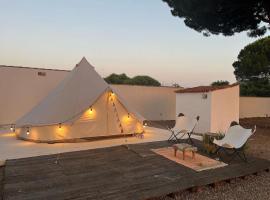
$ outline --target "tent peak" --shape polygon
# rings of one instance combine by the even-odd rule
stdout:
[[[76,67],[78,67],[82,65],[86,65],[85,64],[94,68],[88,61],[84,56],[78,64],[76,64]]]

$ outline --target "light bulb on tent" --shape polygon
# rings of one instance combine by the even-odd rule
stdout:
[[[62,124],[60,122],[59,124],[59,129],[63,128],[62,127]]]
[[[26,134],[29,135],[30,133],[30,131],[28,127],[27,130]]]
[[[143,124],[144,129],[147,125],[147,123],[145,121]]]
[[[13,125],[11,125],[10,129],[13,133],[14,129]]]
[[[114,94],[115,95],[113,91],[111,91],[109,95],[110,102],[111,100],[113,103],[114,98]]]
[[[89,113],[92,114],[93,112],[92,105],[89,109]]]

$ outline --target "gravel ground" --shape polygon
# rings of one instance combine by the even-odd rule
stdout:
[[[257,128],[257,130],[255,134],[249,140],[247,146],[247,152],[248,154],[253,156],[270,160],[270,127],[269,129]]]
[[[220,183],[217,187],[213,188],[209,187],[205,187],[201,188],[199,192],[193,192],[195,193],[187,192],[183,192],[175,196],[175,198],[167,198],[169,197],[160,198],[160,200],[178,200],[182,199],[197,200],[202,200],[200,199],[209,200],[236,200],[240,199],[251,200],[270,200],[270,172],[261,172],[257,176],[253,175],[249,176],[244,179],[239,178],[230,183]],[[254,156],[270,160],[270,128],[260,128],[264,126],[259,126],[255,134],[249,141],[247,147],[247,153]],[[268,127],[269,118],[257,118],[253,120],[241,120],[246,127],[251,127],[255,124],[266,124]]]
[[[194,200],[199,200],[203,199],[212,200],[222,199],[227,200],[236,200],[240,199],[251,200],[255,199],[262,200],[270,200],[270,173],[266,172],[262,172],[257,176],[253,175],[249,176],[245,179],[239,179],[239,178],[235,180],[231,183],[221,183],[217,187],[213,188],[209,187],[205,187],[200,191],[195,193],[185,192],[176,196],[175,200],[185,199]]]

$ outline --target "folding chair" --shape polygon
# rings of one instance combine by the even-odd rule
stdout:
[[[225,152],[226,156],[231,156],[231,160],[230,158],[229,163],[237,156],[242,160],[246,162],[247,162],[247,159],[244,150],[245,145],[248,139],[255,133],[256,129],[256,124],[254,127],[253,132],[252,129],[246,129],[242,127],[239,125],[234,125],[229,128],[223,139],[219,140],[214,139],[213,143],[217,145],[218,147],[215,153],[217,154],[221,151]]]
[[[194,143],[191,138],[191,136],[199,120],[199,116],[196,117],[196,119],[191,119],[186,116],[182,113],[180,113],[177,118],[175,126],[172,128],[168,128],[168,129],[171,133],[170,137],[169,137],[168,141],[178,143],[180,139],[182,139],[187,133],[188,137],[188,141],[192,144],[194,144]]]

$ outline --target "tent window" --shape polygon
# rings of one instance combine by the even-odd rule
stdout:
[[[46,76],[46,72],[38,72],[38,76]]]

